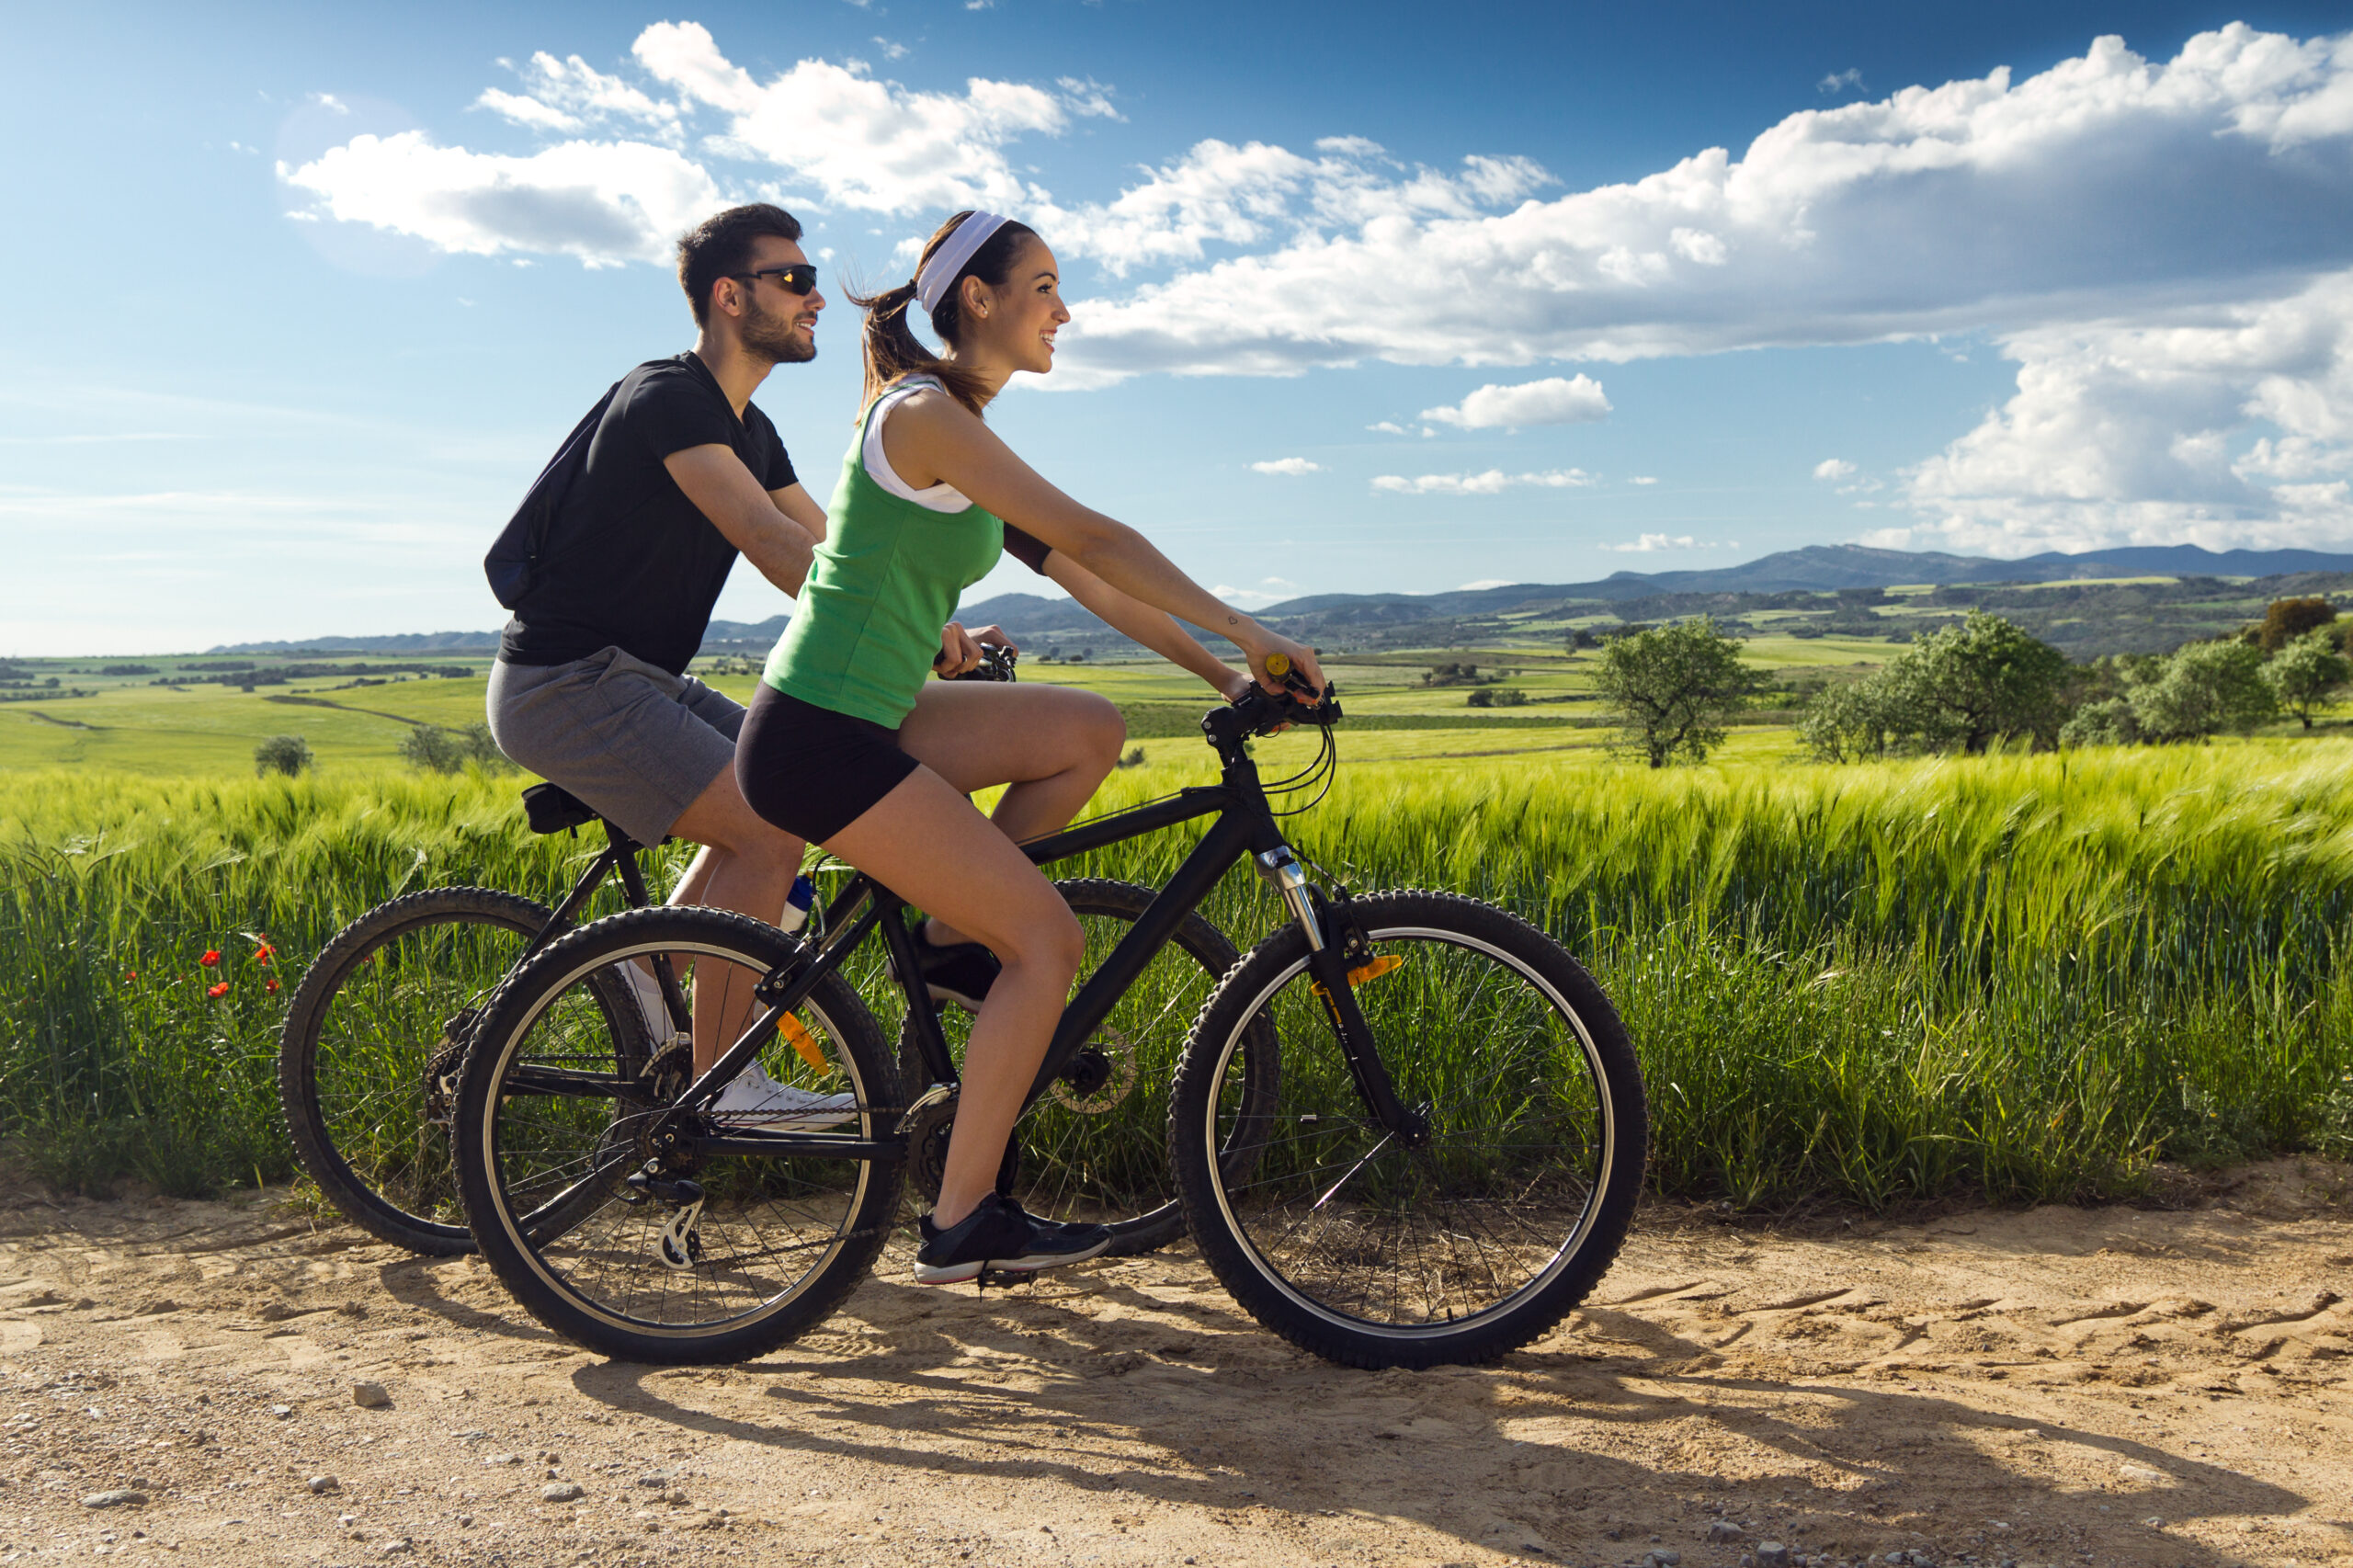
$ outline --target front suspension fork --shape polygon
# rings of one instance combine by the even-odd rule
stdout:
[[[1262,879],[1277,890],[1310,946],[1308,969],[1359,1095],[1375,1121],[1408,1147],[1418,1147],[1427,1140],[1427,1118],[1403,1106],[1396,1096],[1391,1074],[1379,1051],[1374,1033],[1356,1001],[1348,971],[1347,943],[1336,938],[1329,905],[1287,845],[1256,854],[1255,866]]]

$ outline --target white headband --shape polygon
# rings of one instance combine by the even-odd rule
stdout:
[[[951,233],[919,270],[915,282],[917,297],[926,312],[935,312],[972,255],[1000,228],[1009,221],[1006,216],[975,210]]]

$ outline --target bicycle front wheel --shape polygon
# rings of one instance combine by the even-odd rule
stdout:
[[[663,1115],[694,1077],[691,1045],[682,1031],[657,1040],[603,1005],[604,975],[666,957],[721,1040],[732,1041],[767,1010],[752,994],[767,974],[794,957],[797,943],[768,925],[722,910],[686,907],[630,911],[584,926],[540,953],[494,994],[476,1035],[460,1088],[454,1140],[464,1206],[485,1259],[525,1308],[553,1331],[614,1358],[661,1363],[723,1363],[762,1355],[822,1318],[862,1278],[888,1237],[898,1200],[903,1158],[886,1142],[901,1112],[895,1072],[874,1019],[837,974],[828,973],[787,1026],[770,1031],[758,1062],[806,1113],[791,1130],[713,1111],[666,1120]],[[788,1158],[754,1152],[699,1153],[704,1137],[756,1138],[765,1131],[807,1132],[811,1143],[840,1142],[841,1155],[804,1145]],[[665,1126],[687,1135],[677,1145],[660,1142]]]
[[[1643,1171],[1647,1116],[1639,1069],[1620,1022],[1597,985],[1557,942],[1504,911],[1455,895],[1396,891],[1337,905],[1367,937],[1376,960],[1356,970],[1356,994],[1400,1104],[1427,1119],[1427,1136],[1410,1146],[1369,1113],[1309,969],[1305,936],[1294,927],[1266,940],[1224,981],[1197,1023],[1176,1079],[1169,1133],[1171,1158],[1190,1227],[1213,1271],[1246,1311],[1295,1344],[1337,1362],[1369,1368],[1488,1360],[1541,1336],[1591,1291],[1622,1244]],[[1281,1079],[1253,1170],[1233,1180],[1216,1154],[1252,1114],[1234,1067],[1244,1039],[1263,1025],[1280,1039]]]
[[[281,1033],[277,1062],[280,1104],[299,1162],[336,1210],[381,1239],[428,1256],[456,1256],[474,1250],[461,1214],[449,1153],[447,1098],[431,1077],[454,1073],[482,1006],[552,912],[529,898],[488,889],[449,886],[412,893],[370,909],[341,931],[319,953],[294,993]]]

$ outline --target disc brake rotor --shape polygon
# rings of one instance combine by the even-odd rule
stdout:
[[[1100,1037],[1076,1054],[1070,1068],[1051,1086],[1050,1096],[1056,1104],[1077,1114],[1102,1115],[1117,1108],[1132,1093],[1139,1077],[1133,1045],[1125,1034],[1106,1025]]]

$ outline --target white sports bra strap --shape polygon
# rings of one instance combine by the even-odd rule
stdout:
[[[913,377],[879,396],[868,421],[863,438],[861,460],[868,475],[888,494],[938,513],[960,513],[973,504],[959,491],[943,482],[918,492],[907,484],[892,468],[885,454],[882,435],[887,417],[900,401],[919,389],[944,390],[939,382],[928,376]]]

